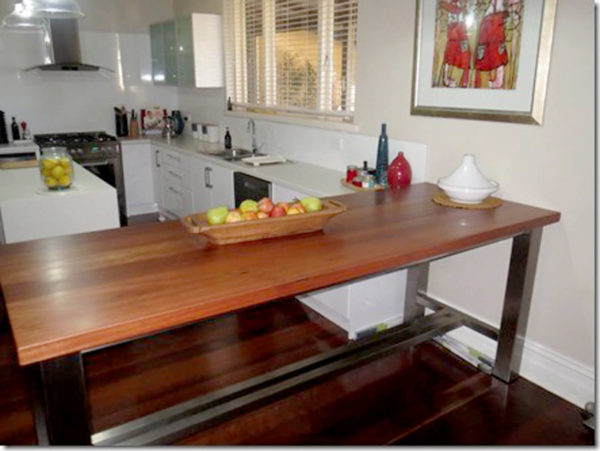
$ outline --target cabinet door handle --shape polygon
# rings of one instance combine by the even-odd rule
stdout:
[[[205,167],[205,187],[211,189],[213,188],[212,183],[211,176],[212,168],[208,167]]]
[[[175,177],[179,179],[182,179],[182,175],[181,175],[170,170],[168,170],[168,173]]]
[[[161,166],[159,162],[159,150],[155,150],[155,164],[157,168]]]

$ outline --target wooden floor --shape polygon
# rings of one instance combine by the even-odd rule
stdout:
[[[432,343],[426,343],[357,368],[190,437],[177,443],[194,445],[499,445],[595,445],[594,432],[583,426],[579,409],[522,378],[508,386],[480,372]],[[296,301],[288,300],[269,304],[153,337],[87,354],[85,364],[93,429],[98,431],[240,380],[344,344],[346,335],[339,328]],[[3,395],[0,399],[0,445],[30,445],[36,443],[26,372],[17,366],[7,324],[3,322],[0,334],[0,385]]]

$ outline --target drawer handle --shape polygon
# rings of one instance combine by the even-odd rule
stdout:
[[[212,182],[211,178],[212,168],[209,167],[205,167],[204,173],[205,171],[205,187],[211,189],[213,188]]]
[[[167,188],[172,192],[179,195],[183,194],[178,190],[170,186]]]
[[[167,156],[171,159],[175,161],[179,162],[181,161],[179,157],[176,157],[172,155],[167,153]]]
[[[170,174],[175,177],[179,179],[182,179],[182,175],[181,175],[170,170],[168,170],[169,174]]]

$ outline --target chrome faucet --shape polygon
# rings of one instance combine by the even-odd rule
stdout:
[[[248,132],[251,133],[252,143],[251,147],[252,153],[252,155],[255,155],[258,150],[258,147],[256,141],[256,128],[255,123],[253,119],[249,119],[247,129]]]

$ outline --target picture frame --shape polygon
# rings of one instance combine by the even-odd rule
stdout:
[[[542,125],[557,5],[557,0],[416,0],[416,10],[411,115],[458,118]],[[491,4],[503,6],[505,1],[510,8],[520,5],[519,28],[513,35],[510,45],[514,45],[516,49],[504,59],[502,70],[484,66],[486,47],[482,37],[484,28],[491,30],[489,21],[490,9],[482,14],[481,10]],[[450,28],[455,25],[449,23],[452,19],[457,22],[462,19],[466,25],[462,25],[462,41],[456,41],[456,36],[461,34]],[[506,84],[508,77],[500,79],[502,85],[498,85],[498,75],[502,76],[509,67],[511,55],[514,61],[510,67],[511,85]],[[506,47],[496,47],[495,56],[501,55]],[[509,21],[501,19],[496,29],[502,26],[506,27]],[[456,55],[462,51],[468,56],[459,61]],[[482,72],[488,70],[487,81],[482,82]],[[461,42],[453,49],[448,49],[452,42]],[[519,33],[519,43],[514,37],[515,33]],[[476,31],[470,30],[474,25]],[[477,10],[474,5],[481,6]]]

